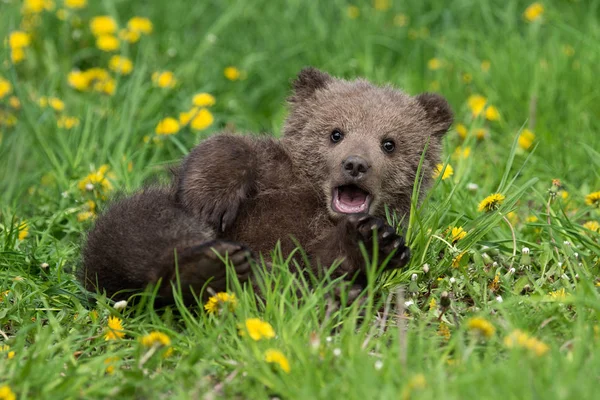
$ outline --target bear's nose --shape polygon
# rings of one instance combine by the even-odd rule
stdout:
[[[360,179],[363,177],[370,167],[367,161],[363,158],[359,156],[353,155],[348,157],[342,162],[343,170],[344,174],[349,177],[353,179]]]

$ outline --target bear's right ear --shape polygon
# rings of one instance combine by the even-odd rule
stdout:
[[[451,108],[445,98],[438,94],[432,93],[425,93],[415,96],[417,100],[424,109],[427,116],[432,126],[433,132],[436,135],[440,137],[446,133],[453,121],[453,113]]]
[[[301,70],[298,76],[293,83],[294,94],[288,99],[292,103],[296,103],[301,102],[309,98],[314,94],[316,90],[326,87],[329,82],[333,79],[330,75],[315,68],[311,67],[308,67]]]

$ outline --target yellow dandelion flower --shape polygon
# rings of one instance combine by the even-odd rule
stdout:
[[[471,148],[470,146],[462,147],[460,146],[455,149],[453,156],[456,159],[465,159],[469,157],[471,152]]]
[[[111,95],[113,95],[116,89],[116,83],[114,79],[111,78],[104,80],[96,80],[93,87],[95,91],[106,94]]]
[[[54,7],[54,2],[51,0],[25,0],[23,6],[22,10],[24,14],[38,14],[44,11],[51,11]]]
[[[123,75],[127,75],[131,73],[133,69],[133,64],[131,60],[122,56],[116,55],[111,57],[109,61],[109,67],[111,70]]]
[[[105,334],[105,340],[114,340],[123,338],[125,336],[125,332],[123,330],[122,320],[117,317],[111,316],[108,318],[107,331]]]
[[[565,288],[561,288],[561,289],[554,291],[548,293],[549,297],[551,300],[560,301],[566,299],[568,295],[566,292]]]
[[[15,352],[10,350],[10,346],[6,345],[0,345],[0,352],[6,353],[6,358],[9,360],[13,359],[16,353]],[[0,296],[0,300],[1,302],[1,298]]]
[[[408,25],[409,19],[409,17],[404,14],[396,14],[393,21],[394,25],[401,27]]]
[[[526,217],[526,223],[534,223],[538,221],[538,217],[533,215]]]
[[[235,67],[231,66],[224,68],[224,76],[229,80],[234,81],[240,79],[241,75],[241,73],[239,69]]]
[[[488,60],[483,60],[480,65],[481,70],[484,72],[488,72],[490,70],[491,66],[491,62]]]
[[[0,126],[11,127],[16,125],[17,121],[17,119],[15,115],[9,112],[4,112],[4,111],[0,109]]]
[[[208,107],[213,106],[216,102],[216,101],[215,97],[208,93],[199,93],[195,95],[194,96],[192,101],[194,106],[199,107]]]
[[[154,331],[144,336],[140,340],[142,345],[146,347],[153,347],[155,346],[160,347],[162,346],[167,347],[171,345],[171,341],[169,337],[165,334],[157,331]]]
[[[4,301],[6,297],[7,297],[10,292],[10,290],[7,290],[3,292],[0,292],[0,302]]]
[[[541,18],[544,12],[544,8],[542,4],[538,2],[535,2],[528,6],[524,12],[523,15],[527,21],[532,22],[537,20]]]
[[[437,303],[436,299],[432,297],[429,303],[429,310],[432,311],[436,309],[437,307]]]
[[[191,121],[190,126],[193,130],[203,130],[209,127],[213,123],[214,119],[213,115],[211,114],[209,110],[202,108],[198,112]]]
[[[31,42],[31,37],[28,33],[21,31],[14,31],[9,34],[8,44],[11,49],[28,47]]]
[[[291,369],[288,360],[282,352],[278,350],[272,349],[268,349],[265,353],[264,359],[267,363],[271,363],[278,364],[284,372],[289,373]]]
[[[158,122],[155,131],[157,135],[169,135],[176,134],[180,130],[180,126],[179,122],[175,119],[170,117],[168,117]]]
[[[487,102],[487,100],[484,96],[478,95],[472,95],[468,98],[467,103],[474,117],[476,117],[480,115],[483,111]]]
[[[483,140],[488,135],[488,131],[484,128],[479,128],[475,130],[475,135],[478,140]]]
[[[128,25],[129,30],[143,34],[149,35],[148,34],[152,33],[153,29],[153,24],[148,18],[135,16],[128,21],[127,27]]]
[[[5,384],[6,385],[0,385],[0,400],[16,400],[16,396],[9,386]]]
[[[537,356],[540,357],[547,353],[549,350],[549,346],[535,338],[520,330],[516,329],[504,338],[504,343],[507,348],[523,348],[529,350]]]
[[[391,0],[374,0],[374,8],[379,11],[386,11],[390,9],[392,5],[391,2]]]
[[[451,228],[450,226],[450,231],[452,242],[453,243],[455,243],[467,236],[467,231],[466,231],[461,227],[456,227],[452,226]]]
[[[113,35],[118,29],[116,21],[112,17],[108,16],[98,16],[91,19],[90,24],[90,28],[94,36],[98,36]]]
[[[535,139],[535,134],[531,131],[529,129],[525,128],[526,129],[523,129],[518,139],[518,144],[523,150],[527,150],[530,149]]]
[[[195,107],[190,110],[186,112],[181,112],[179,115],[179,120],[180,124],[184,126],[188,124],[198,113],[200,109]]]
[[[72,116],[61,116],[57,121],[57,127],[63,129],[69,130],[79,125],[80,121],[78,117]]]
[[[584,228],[589,230],[593,232],[597,232],[600,233],[600,223],[599,223],[596,221],[589,221],[583,224],[583,226]]]
[[[469,330],[473,331],[486,338],[490,338],[494,335],[495,331],[495,327],[491,323],[485,319],[480,317],[473,317],[467,322],[467,326]]]
[[[497,273],[492,281],[488,286],[488,287],[492,292],[496,292],[499,289],[500,285],[500,274]]]
[[[485,118],[490,121],[496,121],[500,120],[500,114],[498,110],[495,106],[490,105],[486,108],[485,113]]]
[[[58,111],[59,112],[64,110],[65,106],[64,102],[61,100],[55,97],[51,97],[46,101],[48,101],[48,105],[56,111]]]
[[[224,292],[219,292],[214,296],[210,297],[207,302],[204,306],[204,308],[209,314],[213,313],[217,313],[221,312],[225,307],[232,313],[237,305],[237,299],[235,294],[231,294]]]
[[[127,29],[120,29],[119,32],[118,36],[120,40],[125,41],[129,43],[135,43],[139,41],[141,35],[140,32]]]
[[[120,46],[120,43],[118,38],[112,35],[102,35],[97,37],[96,43],[96,47],[101,50],[106,52],[110,52],[118,50]]]
[[[113,374],[115,369],[115,365],[119,360],[119,358],[115,356],[111,357],[109,357],[104,360],[104,364],[106,365],[105,372],[108,374]]]
[[[11,59],[12,63],[16,64],[24,60],[25,58],[25,53],[23,49],[24,48],[15,48],[11,49]]]
[[[450,330],[447,324],[443,322],[440,322],[437,332],[437,334],[443,338],[446,341],[450,340],[451,334]]]
[[[468,131],[465,125],[461,123],[458,123],[455,128],[459,136],[463,139],[465,139],[467,135]]]
[[[587,195],[585,198],[585,203],[588,205],[593,206],[597,208],[600,208],[600,191],[596,191]]]
[[[496,193],[487,197],[479,203],[478,211],[482,212],[483,211],[488,212],[498,209],[505,199],[504,195],[500,193]]]
[[[108,178],[114,177],[109,171],[109,166],[105,164],[100,167],[97,171],[93,171],[86,177],[79,181],[78,188],[82,191],[90,191],[96,189],[106,192],[111,191],[113,187],[111,183]]]
[[[16,110],[19,110],[21,107],[21,103],[18,97],[14,96],[11,96],[9,99],[9,103],[10,107]],[[2,97],[1,95],[0,98]]]
[[[74,88],[80,91],[84,91],[89,89],[90,84],[90,80],[87,74],[81,71],[75,70],[69,73],[67,79],[69,85]]]
[[[18,239],[21,241],[27,238],[29,234],[29,226],[27,222],[25,221],[24,221],[20,223],[18,227]]]
[[[245,325],[246,331],[240,330],[240,335],[243,335],[247,332],[251,339],[257,341],[263,339],[263,338],[268,339],[275,337],[275,332],[271,325],[267,322],[263,321],[258,318],[250,318],[245,321]]]
[[[72,9],[82,9],[86,7],[87,5],[87,0],[65,0],[64,3],[65,7]]]
[[[437,58],[433,58],[429,60],[427,64],[429,70],[436,71],[434,70],[438,70],[443,67],[441,66],[443,65],[441,60]]]
[[[427,383],[425,376],[422,374],[416,374],[409,380],[402,390],[400,398],[403,400],[409,400],[411,397],[411,393],[416,390],[420,390],[425,388]]]
[[[347,16],[351,19],[355,19],[359,17],[360,15],[360,10],[357,6],[351,5],[347,7]]]
[[[452,259],[452,266],[453,268],[457,268],[459,267],[463,257],[466,253],[467,252],[462,252]]]
[[[94,218],[95,216],[95,214],[93,212],[89,211],[82,211],[84,212],[80,212],[77,214],[77,218],[78,222],[83,222]]]
[[[2,99],[8,95],[12,92],[12,87],[11,82],[7,80],[0,77],[0,99]]]
[[[442,172],[443,170],[442,180],[446,180],[454,174],[454,170],[450,164],[445,165],[445,169],[443,164],[437,164],[436,168],[433,172],[433,179],[437,179]]]
[[[161,88],[172,88],[178,83],[174,76],[173,72],[169,71],[162,71],[160,72],[155,72],[152,76],[152,80],[154,84]]]

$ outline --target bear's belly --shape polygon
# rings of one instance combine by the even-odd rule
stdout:
[[[297,243],[304,248],[316,238],[320,232],[330,224],[325,206],[313,192],[298,190],[275,190],[270,193],[263,193],[258,197],[247,201],[240,210],[237,219],[232,228],[224,234],[225,238],[239,242],[249,246],[252,250],[268,258],[279,240],[284,257],[297,247]]]

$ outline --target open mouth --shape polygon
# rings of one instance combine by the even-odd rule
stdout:
[[[372,196],[366,191],[355,185],[349,184],[351,185],[344,185],[333,188],[332,199],[332,209],[337,212],[345,214],[367,213],[368,212]]]

